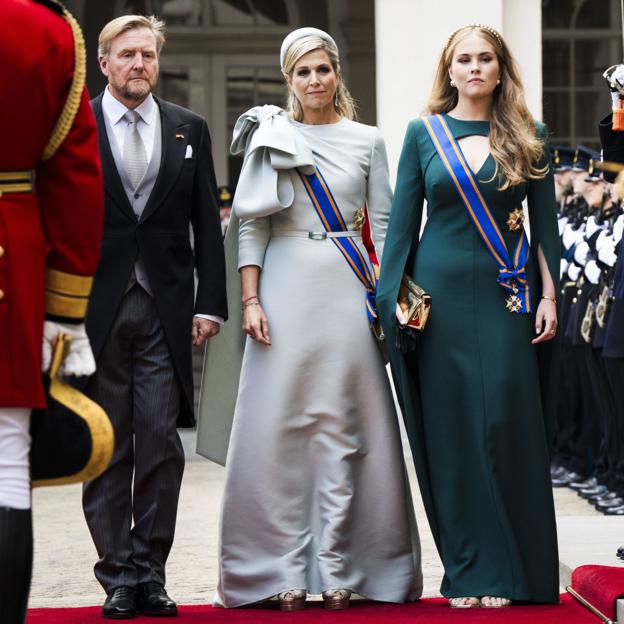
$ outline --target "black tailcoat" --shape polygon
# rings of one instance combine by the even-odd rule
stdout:
[[[155,97],[161,115],[162,153],[158,177],[140,220],[135,216],[123,187],[111,150],[103,115],[101,94],[91,102],[97,122],[105,190],[105,217],[101,257],[90,298],[87,320],[87,330],[97,362],[128,284],[134,263],[139,255],[143,262],[166,337],[183,397],[178,426],[195,426],[191,351],[191,328],[193,312],[228,317],[225,284],[225,264],[209,131],[204,119],[190,111]],[[198,276],[197,295],[194,302],[194,266]],[[192,158],[185,158],[188,144],[192,146]],[[190,245],[190,225],[193,231],[194,246]]]

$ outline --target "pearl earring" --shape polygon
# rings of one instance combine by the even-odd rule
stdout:
[[[450,82],[450,86],[452,87],[455,87],[456,86],[454,81],[451,78]]]
[[[497,79],[497,83],[495,84],[500,85],[501,81],[500,79]]]

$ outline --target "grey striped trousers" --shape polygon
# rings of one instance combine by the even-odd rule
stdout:
[[[165,585],[165,564],[173,541],[179,494],[184,467],[184,453],[176,427],[181,397],[170,354],[153,299],[137,284],[125,294],[87,390],[106,410],[113,425],[116,443],[111,465],[102,476],[84,484],[83,506],[86,519],[99,556],[94,568],[96,577],[107,593],[119,586],[135,586],[139,583],[154,581]]]

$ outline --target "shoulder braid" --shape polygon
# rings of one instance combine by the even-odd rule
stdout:
[[[78,23],[68,10],[59,3],[53,2],[62,8],[62,17],[69,25],[72,31],[74,42],[74,52],[75,56],[73,77],[69,92],[63,109],[55,125],[54,129],[44,150],[41,159],[45,161],[52,158],[67,136],[73,124],[81,102],[86,79],[86,57],[85,44],[81,29]]]

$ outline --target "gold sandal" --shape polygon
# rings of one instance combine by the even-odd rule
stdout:
[[[475,597],[455,597],[449,599],[449,606],[452,608],[477,608],[481,606],[479,598]],[[462,601],[468,601],[466,602],[460,602]]]
[[[344,610],[349,608],[351,592],[346,589],[335,589],[323,592],[322,595],[324,603],[326,609],[331,610]]]
[[[279,602],[281,611],[297,611],[305,608],[306,592],[305,590],[291,589],[293,590],[288,590],[277,595]]]

